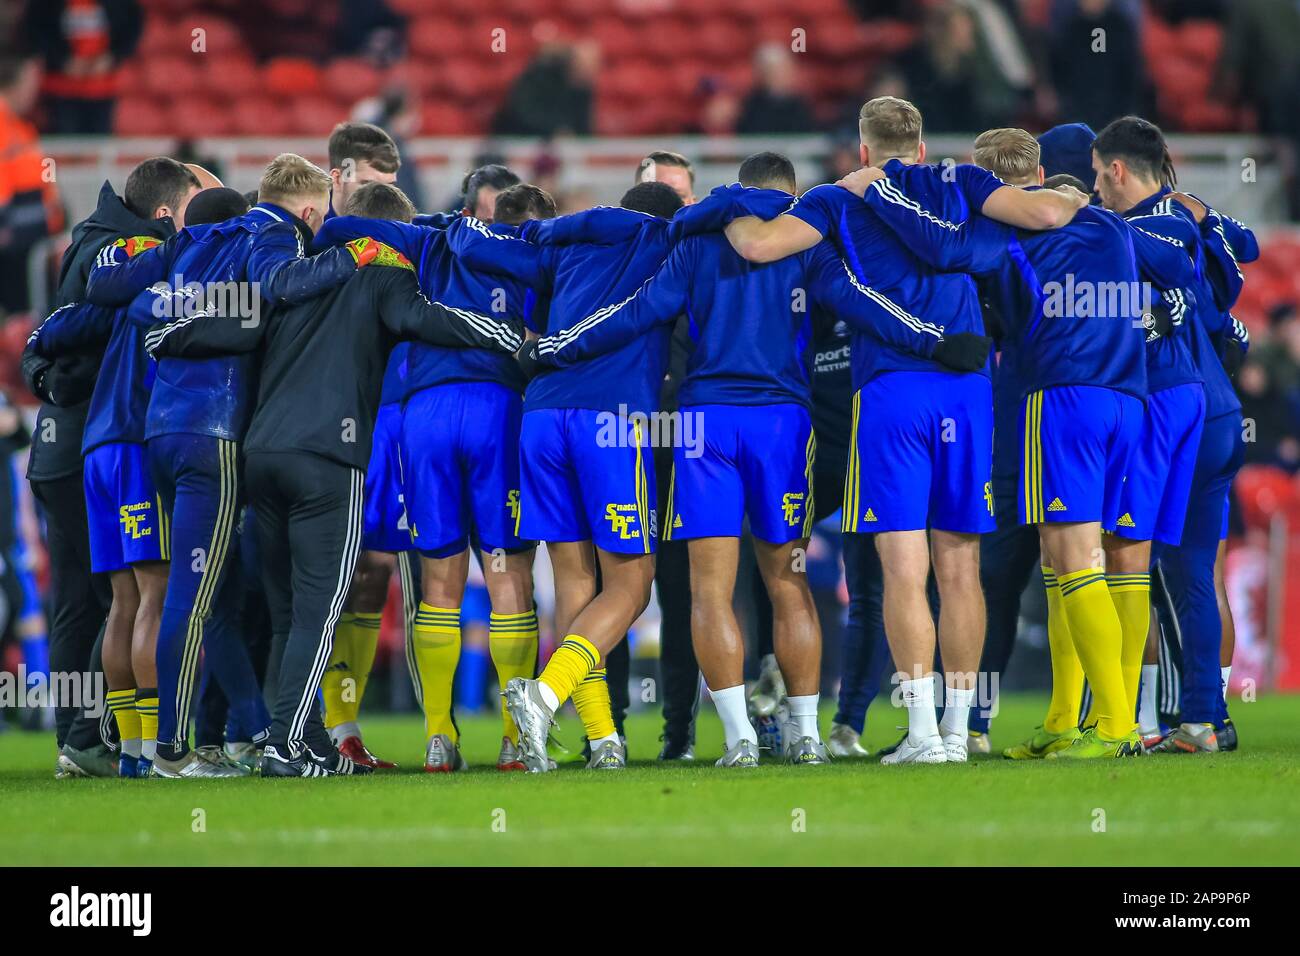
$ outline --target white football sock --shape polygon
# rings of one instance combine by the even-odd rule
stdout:
[[[543,681],[538,680],[538,686],[541,697],[553,714],[559,709],[559,699],[555,692]]]
[[[337,748],[346,739],[354,736],[360,738],[361,735],[358,723],[354,721],[347,721],[328,729],[331,740]]]
[[[909,725],[909,740],[914,745],[938,735],[938,731],[934,703],[934,681],[929,675],[918,679],[904,680],[900,683],[903,705],[907,709]]]
[[[975,695],[975,690],[945,686],[945,708],[939,728],[940,733],[945,736],[958,735],[965,739],[968,732],[968,718]]]
[[[789,696],[787,700],[790,719],[800,737],[810,737],[815,741],[820,742],[818,723],[818,712],[819,694],[798,696]]]
[[[1232,668],[1230,664],[1229,666],[1221,666],[1221,688],[1224,702],[1226,704],[1229,687],[1230,676]]]
[[[757,745],[757,736],[748,716],[744,683],[735,686],[716,690],[710,689],[711,696],[718,714],[723,724],[727,750],[732,749],[740,740],[747,740]]]
[[[125,738],[120,741],[121,751],[124,755],[140,758],[142,751],[142,740],[138,737],[133,738]]]
[[[1144,736],[1157,733],[1159,729],[1159,719],[1157,701],[1158,679],[1158,664],[1142,664],[1138,718],[1139,730]]]
[[[141,757],[151,762],[156,759],[157,749],[157,742],[156,738],[141,739]]]
[[[617,731],[607,736],[594,740],[589,741],[591,751],[594,753],[607,742],[612,742],[617,745],[621,743],[618,733]]]

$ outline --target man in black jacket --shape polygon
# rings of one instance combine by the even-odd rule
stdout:
[[[95,642],[110,603],[106,583],[91,576],[87,517],[83,486],[82,431],[98,368],[98,356],[77,356],[53,362],[25,355],[22,372],[29,387],[43,403],[37,415],[27,476],[45,519],[51,574],[50,605],[50,663],[52,674],[94,674],[101,670]],[[88,273],[101,249],[121,239],[165,240],[184,224],[185,207],[201,186],[196,176],[179,162],[163,156],[141,162],[128,176],[123,199],[105,181],[94,213],[74,228],[71,243],[63,258],[56,305],[83,300]],[[56,720],[60,775],[116,775],[115,757],[101,737],[111,732],[112,723],[100,701],[78,720],[78,702],[57,701]]]
[[[330,292],[297,305],[275,308],[264,322],[250,323],[212,315],[191,323],[183,319],[155,327],[148,339],[153,356],[204,355],[262,350],[262,371],[256,408],[245,439],[246,477],[262,550],[264,578],[277,646],[284,646],[273,700],[272,729],[262,757],[262,775],[311,777],[370,772],[337,752],[324,729],[316,697],[361,543],[364,473],[369,461],[382,380],[389,353],[398,340],[415,339],[439,346],[492,348],[511,353],[522,345],[522,328],[482,315],[447,308],[422,296],[411,263],[386,246],[374,262],[389,268],[363,270]],[[415,209],[396,186],[372,182],[359,188],[348,201],[345,214],[410,222]]]

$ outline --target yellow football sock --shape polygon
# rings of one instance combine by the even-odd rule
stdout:
[[[1134,713],[1127,706],[1127,696],[1121,662],[1123,639],[1122,627],[1102,571],[1097,569],[1084,569],[1060,575],[1058,581],[1071,638],[1093,695],[1092,713],[1096,716],[1097,731],[1101,737],[1114,740],[1127,736],[1134,729]]]
[[[417,612],[414,629],[414,651],[421,684],[426,724],[426,736],[445,734],[458,742],[458,733],[451,717],[454,679],[461,645],[460,609],[436,608],[422,601]]]
[[[140,733],[142,744],[142,756],[151,761],[156,757],[158,724],[158,688],[138,688],[136,692],[135,708],[140,724]]]
[[[351,703],[351,720],[357,720],[376,654],[382,619],[382,612],[358,612],[353,615],[353,630],[352,645],[354,658],[352,662],[353,675],[356,679],[355,698]]]
[[[1117,573],[1106,575],[1107,585],[1121,623],[1123,638],[1121,661],[1130,715],[1136,712],[1143,657],[1150,627],[1150,573]]]
[[[353,654],[353,614],[345,612],[340,615],[336,628],[331,656],[321,684],[325,712],[324,723],[327,728],[334,728],[354,718],[348,717],[349,707],[346,698],[355,696],[355,677],[352,666]]]
[[[140,756],[141,721],[136,709],[136,688],[129,688],[117,690],[108,690],[106,699],[107,707],[114,717],[122,744],[122,752],[136,757]]]
[[[564,639],[551,657],[539,678],[556,696],[560,706],[564,703],[588,674],[595,669],[600,660],[600,652],[585,638],[576,634],[570,634]]]
[[[498,679],[499,686],[504,689],[509,680],[516,678],[532,678],[535,672],[538,650],[538,623],[535,608],[528,611],[509,614],[490,613],[489,651]],[[517,744],[518,730],[505,705],[505,700],[502,696],[501,710],[505,735]]]
[[[585,729],[585,733],[589,741],[600,740],[615,734],[616,729],[612,716],[611,703],[605,668],[589,671],[589,673],[572,692],[572,700]]]
[[[1047,623],[1052,675],[1051,701],[1044,722],[1044,729],[1053,733],[1061,733],[1077,725],[1084,678],[1083,670],[1071,639],[1069,624],[1064,611],[1059,584],[1052,568],[1045,566],[1041,568],[1046,593],[1048,614]]]

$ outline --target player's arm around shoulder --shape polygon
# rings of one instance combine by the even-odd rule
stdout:
[[[764,220],[756,216],[742,216],[731,221],[725,228],[725,235],[732,246],[741,257],[751,262],[760,263],[772,262],[804,251],[816,245],[830,229],[826,198],[818,191],[833,190],[834,186],[818,186],[794,202],[786,212],[769,220]]]
[[[97,255],[87,278],[85,300],[95,305],[114,307],[125,306],[142,290],[166,277],[177,251],[188,243],[188,235],[182,232],[164,241],[151,236],[122,236],[106,244]]]
[[[513,354],[523,345],[524,329],[522,319],[503,319],[430,301],[420,289],[414,270],[408,266],[388,265],[376,267],[354,281],[364,282],[371,287],[375,312],[386,329],[399,339],[415,339],[431,345],[456,348],[480,348]]]
[[[1071,222],[1078,211],[1088,205],[1088,197],[1066,184],[1052,189],[1025,189],[1004,184],[992,192],[984,202],[980,212],[989,218],[1019,228],[1039,231],[1058,228]]]

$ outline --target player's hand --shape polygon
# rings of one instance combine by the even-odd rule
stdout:
[[[1151,342],[1157,339],[1168,335],[1172,329],[1172,316],[1168,305],[1163,302],[1158,302],[1148,311],[1142,315],[1141,320],[1146,332],[1146,341]]]
[[[93,391],[100,364],[99,359],[88,355],[73,355],[56,360],[39,379],[38,385],[49,397],[51,403],[61,407],[76,405],[89,398]]]
[[[941,364],[958,371],[976,371],[982,369],[988,360],[993,340],[987,336],[970,333],[957,333],[950,335],[946,335],[935,346],[932,357]]]
[[[836,185],[846,189],[859,197],[863,197],[871,184],[880,179],[886,178],[886,174],[879,168],[872,166],[868,166],[855,171],[838,180]]]
[[[1090,204],[1090,197],[1069,184],[1063,183],[1053,188],[1074,201],[1075,209],[1082,209]]]
[[[344,246],[352,256],[358,268],[364,267],[375,260],[379,253],[379,243],[368,237],[362,237],[348,242]]]
[[[541,371],[543,367],[538,357],[537,339],[533,339],[526,342],[516,356],[518,364],[526,379],[530,381]]]
[[[1190,211],[1198,224],[1204,220],[1208,211],[1206,206],[1198,200],[1188,194],[1179,191],[1175,191],[1170,194],[1171,198]]]
[[[1246,353],[1241,343],[1235,339],[1226,340],[1222,361],[1223,367],[1231,378],[1235,378],[1242,366]]]
[[[394,247],[379,241],[372,241],[377,250],[374,258],[368,263],[375,266],[383,266],[393,268],[402,268],[414,271],[414,266],[408,258]]]

